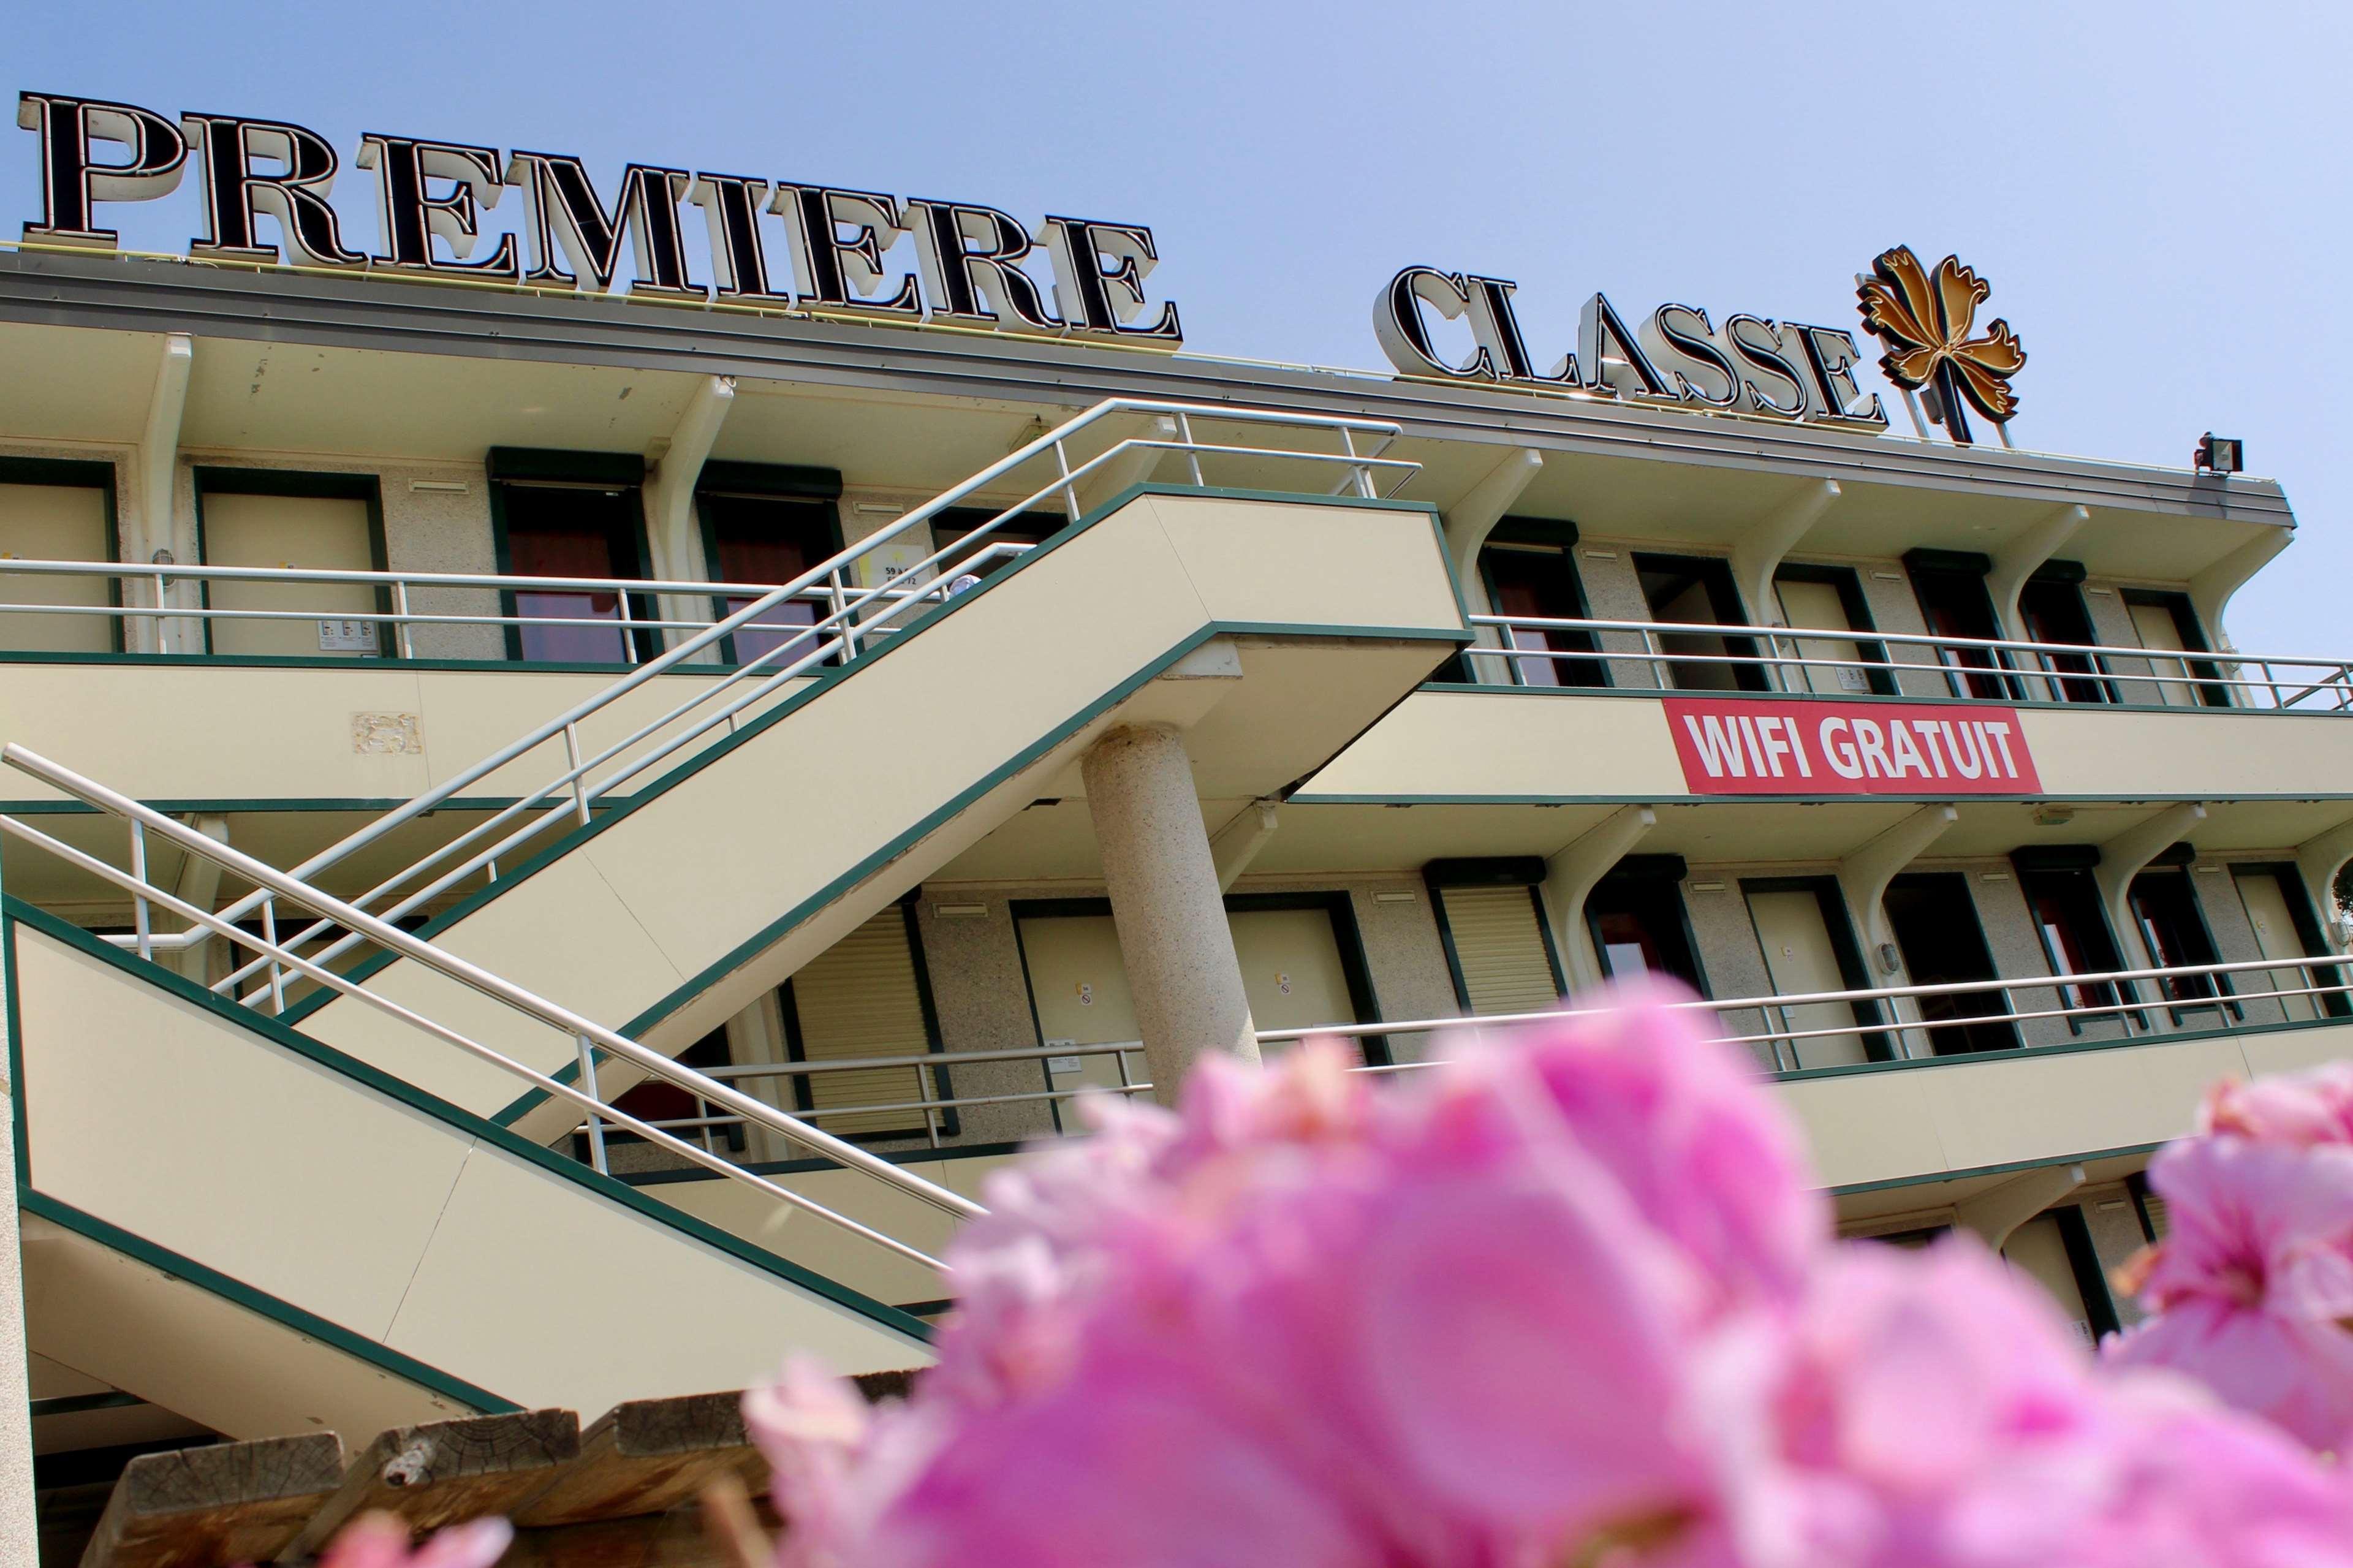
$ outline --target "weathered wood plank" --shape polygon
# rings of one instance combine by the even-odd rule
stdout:
[[[738,1473],[751,1488],[765,1489],[765,1468],[748,1440],[741,1412],[742,1394],[733,1392],[631,1402],[615,1407],[582,1434],[580,1459],[549,1479],[543,1489],[518,1504],[512,1517],[520,1528],[539,1528],[664,1512],[692,1499],[706,1481],[723,1473]]]
[[[701,1508],[691,1502],[667,1512],[521,1531],[498,1568],[736,1568],[733,1561],[705,1528]],[[772,1510],[754,1505],[764,1527],[772,1536],[779,1527]]]
[[[164,1568],[168,1565],[266,1561],[281,1551],[345,1479],[342,1444],[333,1433],[212,1445],[146,1455],[131,1459],[110,1499],[80,1562],[82,1568]]]
[[[371,1509],[395,1512],[420,1530],[492,1514],[507,1513],[518,1500],[544,1486],[555,1471],[579,1458],[581,1432],[575,1412],[542,1410],[404,1426],[382,1433],[353,1460],[334,1492],[278,1555],[280,1562],[315,1554],[351,1517]]]

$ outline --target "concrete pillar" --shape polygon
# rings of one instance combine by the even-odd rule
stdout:
[[[0,1073],[0,1568],[35,1568],[37,1534],[29,1405],[29,1378],[14,1145],[14,1099],[4,1073]]]
[[[1082,760],[1082,774],[1129,985],[1156,1099],[1171,1105],[1190,1066],[1207,1052],[1222,1051],[1255,1063],[1260,1056],[1210,847],[1203,826],[1188,755],[1180,736],[1166,727],[1116,729],[1098,742]]]

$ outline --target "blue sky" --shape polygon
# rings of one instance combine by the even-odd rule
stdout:
[[[1286,4],[783,4],[296,5],[219,0],[201,7],[82,2],[17,7],[3,50],[11,87],[290,120],[323,132],[347,162],[364,130],[578,153],[602,180],[636,160],[991,204],[1029,221],[1048,211],[1151,225],[1165,258],[1151,291],[1181,301],[1188,346],[1208,352],[1374,367],[1370,300],[1397,267],[1420,261],[1517,279],[1526,336],[1546,362],[1570,342],[1578,302],[1599,288],[1628,313],[1669,300],[1803,321],[1852,321],[1852,275],[1890,243],[1974,264],[2030,353],[2014,434],[2022,447],[2179,465],[2206,428],[2246,438],[2251,470],[2284,480],[2302,521],[2298,544],[2235,602],[2231,631],[2249,649],[2353,652],[2343,609],[2353,483],[2337,454],[2353,334],[2339,300],[2353,227],[2353,140],[2340,117],[2353,6],[2080,3],[1933,7],[1875,5]],[[193,180],[166,202],[111,208],[132,246],[179,250],[202,224]],[[39,210],[33,136],[0,155],[0,216],[10,230]],[[338,188],[351,241],[374,242],[367,175]]]

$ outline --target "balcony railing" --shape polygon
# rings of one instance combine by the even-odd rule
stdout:
[[[636,665],[673,643],[709,630],[730,616],[729,605],[769,600],[779,585],[673,580],[105,563],[0,558],[0,652],[9,651],[11,617],[111,622],[114,626],[201,627],[208,634],[240,626],[317,626],[322,651],[413,659],[419,629],[475,628],[518,634],[536,629],[586,628],[613,634],[617,663]],[[729,650],[747,663],[754,653],[811,635],[817,623],[839,617],[850,599],[866,597],[859,586],[830,578],[775,598],[763,616],[730,626],[732,647],[707,650],[712,659]],[[986,544],[963,556],[943,550],[949,568],[928,584],[883,590],[866,618],[906,600],[936,605],[988,569],[1028,552],[1027,543]],[[57,582],[92,581],[105,604],[9,600],[9,578],[18,575]],[[525,614],[508,607],[524,595],[609,599],[610,615]],[[217,585],[259,585],[285,602],[271,609],[214,606],[210,590]],[[217,638],[182,632],[176,646],[158,646],[156,652],[205,653]],[[478,611],[417,608],[470,595],[493,595],[491,607]],[[205,590],[195,604],[169,603],[169,593],[185,583]],[[362,611],[332,596],[365,592],[378,606]]]
[[[1876,1037],[1891,1062],[2014,1058],[2049,1047],[2023,1045],[2007,1050],[1939,1054],[1939,1038],[1971,1024],[2054,1021],[2117,1026],[2116,1037],[2097,1043],[2122,1045],[2185,1033],[2196,1013],[2227,1034],[2287,1027],[2286,1005],[2301,1000],[2317,1020],[2353,1023],[2353,956],[2323,955],[2048,976],[1689,1001],[1679,1009],[1718,1015],[1718,1037],[1750,1049],[1762,1068],[1785,1076],[1847,1064],[1862,1040]],[[1130,1058],[1144,1051],[1140,1040],[710,1067],[704,1076],[729,1086],[765,1083],[776,1097],[840,1073],[903,1069],[919,1091],[888,1100],[848,1100],[792,1113],[811,1123],[896,1113],[921,1120],[927,1143],[943,1146],[943,1117],[961,1107],[1065,1103],[1091,1094],[1145,1095],[1155,1087]],[[1566,1005],[1557,1009],[1510,1015],[1334,1024],[1257,1032],[1262,1050],[1324,1037],[1356,1039],[1430,1034],[1460,1038],[1581,1016],[1593,1010]],[[941,1077],[975,1065],[1037,1062],[1045,1088],[978,1095],[953,1095]],[[721,1106],[697,1100],[692,1116],[654,1120],[650,1125],[715,1149],[717,1137],[746,1121]],[[1054,1087],[1048,1063],[1065,1058],[1109,1058],[1117,1081]],[[1763,1030],[1730,1033],[1719,1026],[1723,1015],[1759,1012],[1768,1022]],[[1358,1068],[1373,1076],[1419,1070],[1443,1058]],[[2281,1003],[2278,1021],[2249,1020],[2249,1004]],[[1852,1021],[1807,1022],[1820,1008],[1848,1007]],[[1963,1009],[1941,1017],[1931,1016],[1949,1002]]]
[[[1475,615],[1472,624],[1494,630],[1506,646],[1466,647],[1462,653],[1478,679],[1543,687],[1599,686],[1603,665],[1631,665],[1646,670],[1652,685],[1665,689],[1751,689],[1819,695],[1902,694],[1902,676],[1939,677],[1946,696],[2001,701],[2264,708],[2312,713],[2353,710],[2353,658],[2065,644],[1838,629]],[[1895,658],[1896,649],[1914,650],[1916,658]]]

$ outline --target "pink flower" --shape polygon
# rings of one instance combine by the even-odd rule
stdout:
[[[1613,1544],[1645,1547],[1659,1564],[1746,1562],[1752,1513],[1737,1438],[1757,1424],[1738,1412],[1765,1368],[1766,1321],[1796,1307],[1826,1229],[1789,1133],[1751,1083],[1753,1068],[1645,996],[1610,1018],[1569,1024],[1385,1090],[1349,1072],[1337,1047],[1314,1045],[1263,1074],[1212,1061],[1190,1079],[1180,1113],[1116,1107],[1093,1139],[1040,1152],[991,1189],[992,1215],[969,1227],[950,1253],[961,1307],[938,1339],[939,1363],[906,1406],[863,1417],[828,1387],[803,1383],[746,1405],[776,1468],[792,1568],[1288,1564],[1535,1565]]]
[[[2353,1488],[2263,1424],[2221,1410],[2196,1386],[2161,1373],[2102,1373],[2077,1349],[2048,1299],[2021,1284],[1975,1240],[1957,1237],[1910,1256],[1859,1244],[1820,1273],[1773,1402],[1782,1486],[1807,1562],[1864,1568],[2199,1568],[2353,1563]]]
[[[412,1552],[410,1525],[389,1512],[368,1511],[353,1520],[336,1536],[320,1560],[321,1568],[490,1568],[504,1554],[512,1539],[513,1530],[504,1519],[487,1518],[441,1530]]]
[[[2150,1164],[2150,1184],[2167,1199],[2172,1230],[2145,1267],[2141,1296],[2154,1315],[2115,1342],[2108,1356],[2119,1365],[2167,1366],[2196,1376],[2236,1407],[2265,1416],[2317,1450],[2353,1449],[2353,1146],[2212,1135],[2168,1147]]]
[[[1107,1107],[1093,1139],[1042,1151],[991,1187],[991,1208],[950,1249],[959,1308],[937,1339],[938,1364],[907,1402],[869,1412],[843,1384],[799,1367],[745,1404],[788,1522],[779,1568],[2353,1568],[2353,1489],[2303,1452],[2162,1373],[2102,1372],[2074,1346],[2052,1307],[1971,1241],[1915,1254],[1835,1246],[1792,1131],[1747,1065],[1644,991],[1608,1016],[1567,1021],[1377,1088],[1324,1044],[1261,1073],[1215,1061],[1198,1068],[1178,1111]],[[2327,1310],[2341,1283],[2288,1225],[2263,1278],[2301,1310]]]
[[[2335,1063],[2302,1073],[2272,1076],[2250,1082],[2227,1080],[2211,1086],[2201,1108],[2200,1131],[2304,1147],[2329,1144],[2353,1144],[2353,1063]]]

